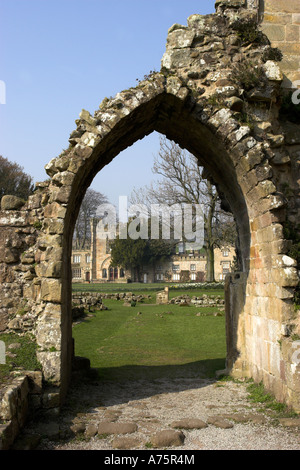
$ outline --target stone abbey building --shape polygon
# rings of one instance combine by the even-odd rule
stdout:
[[[91,219],[91,243],[84,249],[73,249],[71,261],[72,265],[72,282],[112,282],[125,283],[138,281],[133,270],[118,266],[111,266],[111,248],[109,238],[104,238],[97,236],[97,219]],[[177,245],[173,255],[167,260],[157,262],[155,265],[142,265],[140,281],[145,283],[162,282],[206,282],[206,255],[204,249],[193,249],[192,244],[186,244],[182,242]],[[214,265],[216,281],[224,281],[227,273],[231,273],[235,255],[235,249],[230,246],[224,246],[222,249],[216,248],[214,253],[215,259]]]

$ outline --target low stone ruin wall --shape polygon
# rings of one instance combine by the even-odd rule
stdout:
[[[170,304],[183,305],[183,304],[202,307],[222,307],[222,309],[225,305],[225,301],[220,297],[222,296],[206,295],[205,294],[201,296],[195,296],[191,297],[187,295],[184,295],[175,297],[168,302]]]
[[[82,305],[87,307],[92,306],[101,309],[103,308],[103,299],[123,300],[125,302],[129,302],[133,301],[138,302],[151,299],[151,295],[135,294],[131,292],[121,293],[107,293],[85,292],[77,292],[72,294],[72,301],[73,305]]]
[[[42,372],[36,371],[22,372],[22,375],[12,375],[6,386],[2,386],[0,390],[0,450],[6,450],[10,449],[26,422],[29,416],[33,414],[38,409],[42,408],[44,404],[47,408],[47,399],[42,392]]]

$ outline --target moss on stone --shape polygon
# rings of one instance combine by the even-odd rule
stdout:
[[[231,79],[238,85],[246,90],[249,90],[253,88],[258,87],[265,84],[266,79],[264,71],[261,64],[245,59],[232,68]]]

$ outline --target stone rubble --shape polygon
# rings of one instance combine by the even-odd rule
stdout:
[[[106,382],[97,384],[79,383],[74,387],[70,396],[72,403],[72,410],[67,406],[60,417],[29,423],[16,443],[15,449],[28,448],[32,436],[31,448],[39,450],[131,450],[172,449],[183,450],[219,450],[224,449],[249,450],[300,450],[300,427],[299,418],[274,418],[272,413],[261,412],[260,406],[248,401],[245,383],[219,382],[209,379],[199,379],[188,376],[184,378],[128,381],[120,383]],[[82,408],[82,397],[85,397],[86,409]]]

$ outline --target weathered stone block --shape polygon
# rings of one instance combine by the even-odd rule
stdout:
[[[25,202],[24,200],[16,196],[6,195],[2,197],[1,202],[1,210],[17,210],[24,206]]]
[[[59,351],[61,347],[61,315],[50,315],[46,313],[38,317],[36,328],[36,340],[38,345],[44,349],[54,348]]]
[[[262,27],[262,31],[267,35],[271,42],[272,41],[278,41],[276,42],[282,41],[282,42],[286,40],[285,31],[285,27],[281,25],[275,24],[277,25],[269,24],[263,24]]]
[[[283,268],[273,269],[272,272],[272,276],[273,282],[275,282],[278,286],[287,287],[295,287],[298,285],[299,281],[298,272],[297,274],[297,269],[293,267],[285,267]]]
[[[52,181],[55,182],[57,185],[62,186],[68,186],[72,185],[75,176],[73,172],[67,171],[62,171],[64,172],[59,172],[54,175],[53,174]]]
[[[287,25],[286,28],[286,40],[288,41],[295,42],[299,42],[300,38],[300,29],[298,25]]]
[[[218,8],[216,7],[222,6],[228,8],[238,8],[246,6],[246,0],[217,0],[215,3],[215,7]]]
[[[167,47],[169,47],[173,49],[191,47],[192,44],[195,36],[195,32],[188,30],[178,29],[169,33],[167,39]]]
[[[26,298],[31,299],[31,300],[36,301],[39,299],[40,293],[40,287],[38,284],[30,283],[26,285],[25,285],[23,289],[23,294],[25,299]]]
[[[47,205],[44,210],[44,217],[49,218],[54,218],[52,217],[59,218],[64,218],[66,214],[66,208],[55,202],[52,203]]]
[[[299,0],[289,0],[288,2],[285,0],[265,0],[265,11],[268,12],[290,13],[300,13],[300,5],[298,1]]]
[[[282,25],[291,24],[293,15],[292,14],[276,13],[278,12],[270,13],[266,12],[264,15],[264,23],[270,23]]]
[[[168,70],[175,68],[179,68],[188,67],[191,65],[192,60],[189,53],[187,49],[176,49],[174,50],[170,50],[166,51],[162,58],[161,64],[162,68],[164,68]]]
[[[273,152],[274,156],[272,157],[272,161],[271,161],[273,165],[284,165],[290,162],[290,157],[285,149],[277,149],[273,150]]]
[[[276,81],[281,82],[283,79],[283,75],[278,64],[276,62],[269,60],[263,66],[264,71],[268,79],[272,81]]]
[[[52,234],[43,235],[38,239],[37,244],[37,246],[39,250],[45,251],[47,248],[52,247],[58,247],[62,246],[62,238],[60,235]]]
[[[5,264],[10,264],[17,263],[20,259],[20,254],[18,250],[9,248],[0,248],[0,262],[7,263]]]
[[[60,203],[67,203],[69,199],[71,192],[71,190],[72,186],[68,185],[69,186],[65,186],[58,188],[57,186],[51,187],[49,203],[55,202]],[[72,162],[71,165],[69,166],[72,166]]]
[[[1,308],[0,311],[0,332],[1,332],[5,331],[7,327],[9,322],[9,318],[7,310],[3,308]]]
[[[182,83],[180,79],[177,77],[169,77],[167,78],[166,89],[167,93],[170,93],[176,95],[181,88],[182,87]]]
[[[225,122],[232,117],[232,112],[228,109],[224,108],[219,111],[211,118],[210,118],[208,122],[213,128],[217,129]]]
[[[150,441],[154,447],[161,448],[175,446],[179,446],[183,445],[185,439],[185,435],[182,431],[166,430],[162,430],[164,431],[160,431],[153,436],[150,440]]]
[[[300,13],[298,14],[299,13],[296,13],[292,14],[292,23],[295,24],[300,25]],[[290,24],[290,21],[289,22]]]
[[[137,431],[138,427],[136,423],[126,422],[116,422],[118,423],[110,422],[103,422],[98,424],[98,434],[102,435],[103,434],[129,434],[133,433]]]
[[[61,291],[62,287],[61,282],[60,280],[52,279],[43,279],[41,283],[41,300],[51,302],[61,302]]]
[[[48,352],[38,351],[37,354],[37,359],[41,364],[43,369],[43,373],[45,380],[50,380],[55,383],[59,384],[61,377],[61,351],[52,352]]]
[[[45,263],[41,262],[35,266],[35,271],[37,275],[37,276],[41,277],[52,278],[60,278],[62,274],[62,261],[50,261]]]
[[[94,124],[95,126],[96,121],[87,110],[82,109],[81,113],[79,115],[80,119],[87,122],[88,123],[93,126]]]
[[[70,158],[68,154],[63,154],[62,156],[58,157],[55,161],[55,165],[57,169],[61,172],[66,171],[68,168],[70,160]]]
[[[41,262],[46,261],[50,262],[50,261],[54,263],[59,262],[62,260],[63,256],[63,249],[59,246],[48,246],[45,251],[41,252],[40,258],[39,259]]]
[[[300,49],[300,43],[288,42],[283,42],[273,41],[273,46],[279,48],[281,52],[285,55],[299,55]]]
[[[49,218],[45,218],[44,221],[44,229],[51,235],[56,235],[54,234],[61,235],[62,235],[64,231],[64,223],[63,219]]]
[[[28,396],[28,382],[27,377],[20,377],[15,379],[5,392],[2,399],[0,407],[0,415],[3,420],[7,420],[9,421],[16,420],[21,427],[25,422],[28,409],[27,394]]]
[[[286,56],[288,55],[284,56],[281,62],[281,69],[283,73],[287,72],[292,81],[297,80],[296,76],[295,79],[292,78],[295,73],[296,75],[300,68],[300,60],[298,56]]]

